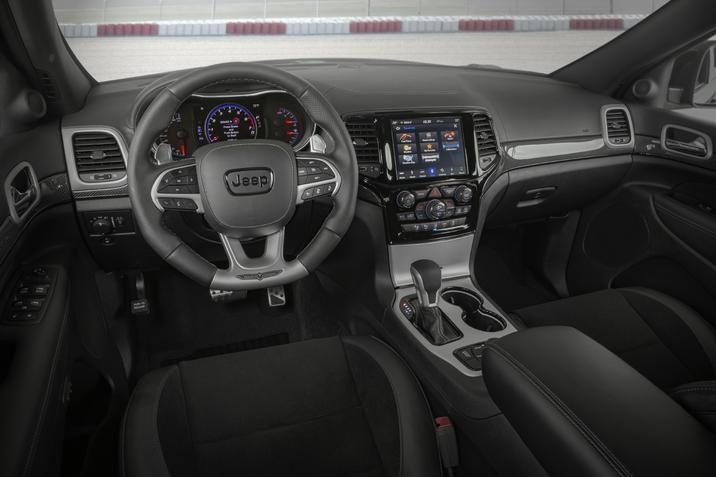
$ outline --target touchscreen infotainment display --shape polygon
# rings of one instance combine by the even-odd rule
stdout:
[[[398,180],[453,176],[466,174],[466,155],[463,139],[462,119],[458,117],[423,117],[425,118],[391,119],[391,127],[396,158],[396,175]]]

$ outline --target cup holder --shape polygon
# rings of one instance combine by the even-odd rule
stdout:
[[[457,288],[451,288],[443,291],[441,295],[443,300],[461,309],[462,311],[462,319],[471,327],[484,332],[498,332],[506,329],[507,325],[503,318],[494,313],[484,309],[482,305],[482,300],[473,292],[468,290]]]

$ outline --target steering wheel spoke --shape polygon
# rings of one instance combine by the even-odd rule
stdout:
[[[196,167],[194,161],[182,161],[181,163],[168,165],[157,168],[156,178],[152,186],[151,195],[154,204],[161,212],[170,210],[177,211],[204,213],[204,207],[197,180]]]
[[[265,282],[272,282],[290,268],[283,255],[284,249],[285,227],[265,237],[265,248],[263,254],[259,257],[249,257],[245,250],[244,246],[239,239],[220,234],[220,238],[229,262],[229,268],[217,271],[217,277],[220,281],[229,278],[238,279],[245,283],[248,288],[254,288]],[[268,283],[262,286],[271,286]]]
[[[331,158],[325,154],[309,153],[297,153],[296,156],[298,179],[296,202],[298,204],[320,197],[330,197],[335,195],[338,191],[341,185],[341,177]]]

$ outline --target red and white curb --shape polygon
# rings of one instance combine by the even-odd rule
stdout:
[[[589,15],[569,16],[556,16],[455,17],[375,17],[353,18],[314,18],[196,21],[113,23],[61,24],[60,28],[65,37],[172,36],[277,35],[316,35],[401,33],[482,32],[588,30],[623,30],[631,27],[643,19],[645,15]]]

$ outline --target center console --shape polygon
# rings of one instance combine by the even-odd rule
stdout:
[[[389,257],[390,273],[394,288],[393,315],[400,325],[422,348],[468,377],[481,376],[482,351],[487,340],[504,336],[517,330],[504,314],[473,282],[471,264],[478,218],[482,183],[497,164],[499,149],[490,116],[484,111],[432,111],[428,112],[395,112],[348,118],[347,123],[357,153],[362,186],[372,192],[383,211]]]

